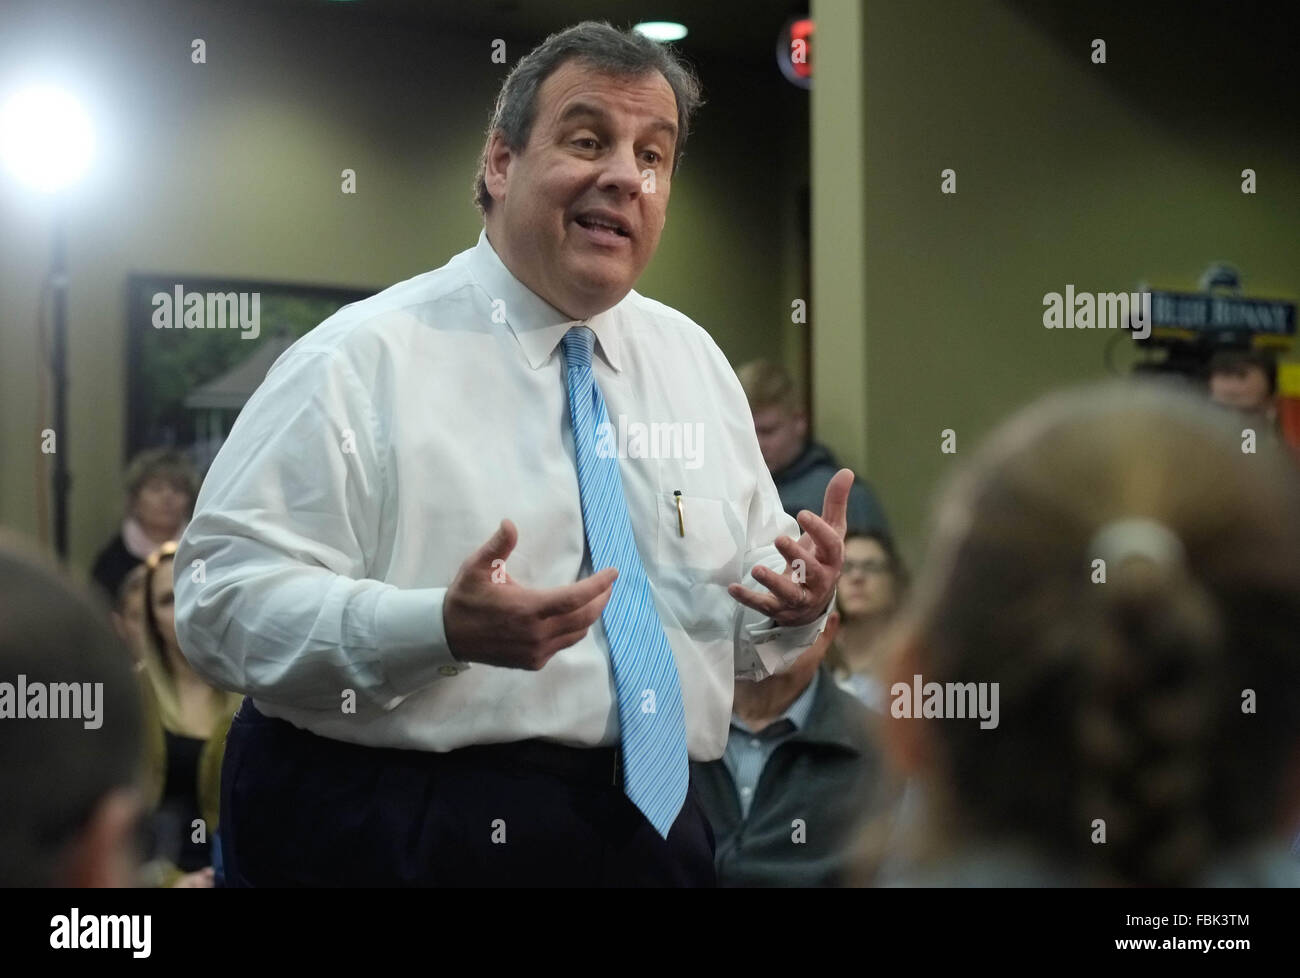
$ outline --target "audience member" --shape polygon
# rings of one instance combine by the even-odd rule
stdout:
[[[881,810],[888,793],[882,780],[883,762],[868,732],[869,713],[834,682],[822,661],[838,626],[838,614],[832,613],[819,640],[799,657],[790,670],[759,682],[736,681],[733,718],[723,759],[691,765],[701,804],[715,834],[715,861],[720,886],[833,886],[845,883],[859,818]]]
[[[808,438],[808,420],[791,377],[781,366],[757,359],[738,368],[737,373],[749,404],[764,461],[771,473],[785,511],[793,517],[803,510],[820,513],[828,482],[841,467],[826,447]],[[849,496],[847,523],[848,532],[889,532],[886,516],[870,484],[856,478]]]
[[[903,839],[904,860],[885,874],[885,882],[930,885],[1300,885],[1300,866],[1285,846],[1295,827],[1300,736],[1300,496],[1294,470],[1274,447],[1243,454],[1237,427],[1203,402],[1159,387],[1128,383],[1057,395],[1032,405],[1003,427],[942,499],[929,555],[890,647],[891,715],[885,723],[891,753],[920,787],[919,817]],[[914,690],[931,682],[944,688],[943,719],[907,719],[923,714]],[[953,708],[977,689],[990,711],[960,719]]]
[[[1270,427],[1276,422],[1277,414],[1276,394],[1277,384],[1277,368],[1275,358],[1267,351],[1247,350],[1232,350],[1216,353],[1211,360],[1209,371],[1209,388],[1211,400],[1218,404],[1261,419]]]
[[[145,629],[145,590],[146,566],[142,563],[132,569],[123,579],[118,589],[111,617],[115,629],[137,663],[143,664],[142,654],[147,640]]]
[[[158,448],[139,453],[130,463],[125,476],[126,514],[118,534],[100,551],[93,565],[92,576],[103,590],[108,601],[116,603],[120,586],[128,573],[164,542],[179,539],[187,524],[199,489],[199,475],[185,456],[174,449]]]
[[[81,587],[70,583],[57,568],[12,538],[0,538],[0,726],[0,876],[0,887],[114,887],[131,885],[136,857],[134,842],[140,807],[135,781],[140,753],[141,708],[129,661],[105,614]]]
[[[879,672],[879,651],[882,636],[892,620],[905,592],[907,581],[906,571],[889,536],[882,533],[854,533],[847,536],[845,542],[845,557],[837,591],[837,604],[841,621],[839,635],[827,652],[827,662],[836,681],[874,711],[885,712],[886,694]]]
[[[160,885],[189,886],[212,885],[212,839],[217,828],[215,799],[219,797],[220,758],[229,724],[243,697],[214,688],[196,674],[179,649],[174,623],[173,564],[177,544],[168,542],[148,557],[145,566],[145,641],[142,658],[148,688],[146,699],[163,731],[163,759],[163,786],[159,803],[152,816],[154,881]],[[196,831],[195,820],[202,820],[201,831]]]

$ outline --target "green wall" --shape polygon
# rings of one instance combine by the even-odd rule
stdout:
[[[814,207],[814,256],[824,296],[857,272],[863,284],[861,306],[834,299],[852,324],[817,321],[815,404],[819,433],[876,484],[909,553],[916,556],[934,490],[952,466],[1007,412],[1050,388],[1107,376],[1103,355],[1109,331],[1048,331],[1042,325],[1042,296],[1070,284],[1087,291],[1134,290],[1142,279],[1157,287],[1195,289],[1198,275],[1212,260],[1231,260],[1245,273],[1247,294],[1296,298],[1300,292],[1300,179],[1285,111],[1269,116],[1268,93],[1232,76],[1233,65],[1207,66],[1223,74],[1219,95],[1240,91],[1244,111],[1195,94],[1179,102],[1177,86],[1198,87],[1184,63],[1161,62],[1178,43],[1179,19],[1129,21],[1124,4],[1100,4],[1095,36],[1086,22],[1072,33],[1026,16],[1025,6],[996,0],[962,3],[927,0],[868,0],[862,7],[831,0],[817,5],[820,66],[843,84],[814,92],[813,171],[815,195],[851,171],[866,195],[860,205]],[[1126,372],[1135,355],[1127,337],[1115,345],[1115,366]],[[1108,64],[1091,64],[1091,36],[1108,39]],[[1240,172],[1246,166],[1259,173],[1259,193],[1242,195]],[[940,171],[950,167],[957,173],[957,194],[940,194]],[[940,431],[956,429],[958,455],[940,454]],[[858,155],[839,129],[859,125],[866,135]],[[864,100],[842,86],[853,70],[861,70]],[[850,64],[827,65],[830,52]],[[862,221],[860,256],[852,250]]]

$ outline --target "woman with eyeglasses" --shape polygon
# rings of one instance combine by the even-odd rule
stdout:
[[[826,656],[838,684],[871,708],[882,712],[885,707],[884,687],[877,674],[879,639],[891,621],[906,589],[907,576],[890,536],[877,532],[862,533],[852,532],[846,536],[844,561],[837,589],[837,605],[840,616],[840,631]]]

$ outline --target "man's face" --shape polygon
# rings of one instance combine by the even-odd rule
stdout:
[[[575,319],[586,319],[617,304],[630,290],[655,253],[666,216],[677,127],[676,99],[666,79],[656,71],[636,79],[622,79],[597,72],[573,59],[554,71],[539,88],[534,122],[527,145],[519,153],[511,150],[498,133],[490,145],[485,182],[494,200],[487,217],[487,232],[494,249],[517,279],[556,308]],[[622,231],[596,227],[593,219],[615,222]]]
[[[793,462],[803,452],[807,426],[803,413],[793,413],[782,406],[759,408],[753,415],[756,433],[763,458],[770,472],[778,472]]]
[[[1210,379],[1210,396],[1215,403],[1247,413],[1267,414],[1272,406],[1272,400],[1269,390],[1268,379],[1262,369],[1248,368],[1239,372],[1222,372],[1213,374]]]

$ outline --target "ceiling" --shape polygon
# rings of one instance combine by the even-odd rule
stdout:
[[[1296,41],[1300,33],[1300,3],[1290,0],[1090,0],[1085,4],[1034,0],[1000,0],[1071,57],[1088,59],[1093,38],[1107,39],[1108,63],[1096,72],[1098,81],[1115,89],[1124,100],[1184,130],[1200,127],[1263,129],[1290,143],[1300,137],[1300,85],[1295,76]]]
[[[722,58],[739,62],[772,65],[779,31],[788,19],[806,14],[809,4],[790,0],[354,0],[344,3],[327,0],[256,0],[260,7],[269,2],[284,8],[317,9],[323,17],[362,17],[439,28],[453,34],[537,40],[552,32],[584,20],[606,20],[618,27],[627,27],[643,20],[671,20],[685,24],[691,33],[676,46],[688,57]]]
[[[1131,104],[1176,126],[1277,127],[1279,140],[1299,140],[1300,84],[1295,81],[1295,42],[1300,33],[1300,2],[1293,0],[1069,0],[947,0],[951,2],[994,4],[1014,12],[1036,31],[1073,57],[1087,57],[1092,37],[1107,38],[1109,63],[1096,77]],[[720,59],[771,69],[779,30],[789,18],[807,14],[811,0],[351,0],[217,0],[226,4],[273,5],[302,16],[361,20],[394,28],[534,42],[554,31],[586,19],[608,20],[616,26],[628,26],[644,19],[678,20],[691,30],[677,46],[688,59],[697,63]],[[914,48],[923,57],[925,38],[902,37],[896,43]]]

